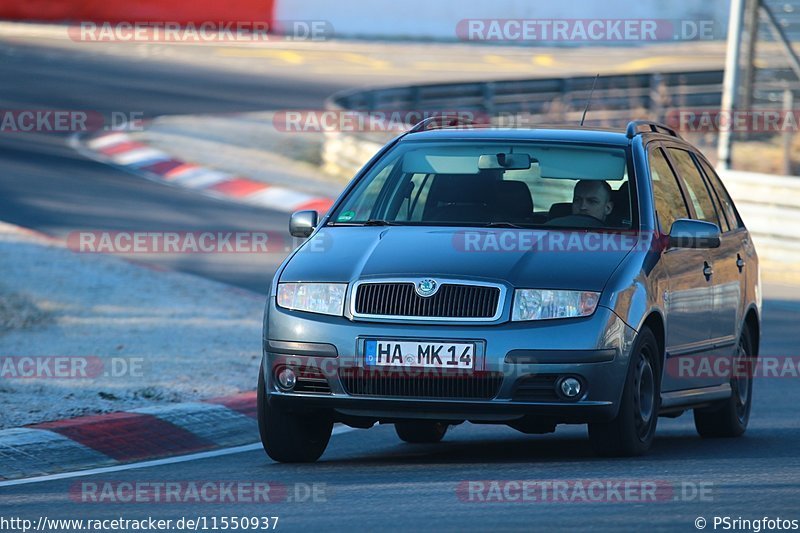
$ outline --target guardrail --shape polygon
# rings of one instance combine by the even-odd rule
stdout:
[[[582,112],[595,80],[594,75],[583,77],[492,81],[425,85],[345,91],[331,97],[331,103],[342,108],[368,111],[394,109],[468,109],[492,113],[527,111],[535,114],[550,112],[555,101],[560,101],[564,108]],[[592,101],[596,108],[606,110],[626,110],[639,106],[654,110],[671,103],[679,105],[713,106],[719,104],[723,74],[721,70],[643,74],[615,75],[598,77]]]
[[[325,103],[328,110],[368,113],[393,111],[448,112],[460,110],[485,113],[501,124],[503,120],[515,120],[522,115],[534,124],[551,123],[578,123],[588,100],[595,77],[585,77],[495,81],[409,86],[348,91],[335,94]],[[720,106],[723,70],[619,75],[598,78],[586,122],[587,126],[622,127],[633,118],[644,118],[668,123],[670,110],[691,108],[714,109]],[[756,242],[765,272],[779,278],[800,279],[800,181],[791,177],[729,171],[721,174]],[[351,177],[395,133],[363,131],[326,131],[322,157],[326,172],[342,177]]]
[[[535,123],[579,123],[596,78],[592,76],[583,77],[494,81],[406,86],[346,91],[335,94],[326,102],[326,108],[334,111],[387,112],[393,111],[448,112],[456,110],[473,111],[503,120],[515,121],[523,116]],[[670,108],[714,108],[720,106],[723,70],[707,71],[599,76],[591,100],[591,109],[586,124],[596,126],[624,126],[632,118],[649,118],[663,123]],[[390,133],[380,132],[327,132],[322,156],[326,172],[345,177],[352,176],[375,151],[391,137]]]
[[[739,171],[720,171],[722,179],[734,200],[740,213],[752,235],[762,262],[762,269],[771,279],[784,279],[788,281],[797,281],[800,277],[800,178],[789,176],[781,176]]]

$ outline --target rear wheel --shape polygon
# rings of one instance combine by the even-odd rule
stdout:
[[[397,435],[404,441],[410,443],[436,443],[442,440],[447,430],[448,425],[440,422],[428,421],[410,421],[406,422],[397,422],[395,425]]]
[[[656,430],[660,400],[660,391],[659,350],[655,337],[649,328],[643,327],[638,335],[634,346],[617,417],[609,423],[589,423],[589,436],[592,447],[596,454],[603,456],[636,456],[647,452],[651,446]]]
[[[732,391],[731,397],[718,405],[708,408],[694,410],[695,427],[700,436],[706,438],[714,438],[737,437],[744,433],[748,425],[752,401],[752,367],[754,360],[750,333],[746,325],[742,331],[733,365],[733,370],[730,383]]]
[[[314,462],[320,457],[326,448],[332,432],[333,423],[329,414],[324,412],[304,413],[292,413],[268,404],[262,365],[259,371],[257,399],[258,423],[262,444],[267,454],[276,461],[283,462]]]

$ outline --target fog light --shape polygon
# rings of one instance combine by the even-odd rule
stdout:
[[[559,387],[561,392],[565,397],[570,398],[574,398],[578,397],[581,392],[582,387],[580,381],[577,379],[572,377],[568,377],[561,380]]]
[[[285,367],[278,372],[277,378],[278,384],[281,389],[288,391],[293,389],[296,383],[296,374],[291,368]]]

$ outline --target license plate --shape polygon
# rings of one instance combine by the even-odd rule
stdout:
[[[427,368],[458,369],[470,369],[474,368],[475,348],[475,343],[451,343],[412,341],[378,340],[365,340],[365,362],[366,366],[380,367],[385,366]]]

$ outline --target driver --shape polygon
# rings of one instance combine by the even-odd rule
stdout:
[[[600,222],[605,222],[608,215],[612,212],[614,205],[612,199],[612,190],[610,185],[606,181],[598,180],[584,180],[577,181],[574,189],[572,205],[572,215],[587,215],[596,219]],[[557,224],[562,221],[566,223],[570,216],[553,219],[550,223]]]
[[[576,215],[589,215],[604,222],[613,209],[612,190],[610,186],[606,181],[596,180],[580,180],[576,184],[574,189],[572,207],[572,213]]]

